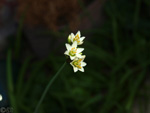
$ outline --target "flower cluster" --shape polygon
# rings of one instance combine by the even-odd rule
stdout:
[[[81,37],[81,34],[79,30],[76,34],[75,36],[72,32],[68,37],[68,43],[66,45],[66,49],[67,49],[64,54],[70,57],[71,61],[71,63],[70,63],[73,67],[74,72],[77,72],[78,70],[82,72],[84,72],[84,68],[83,67],[87,65],[85,62],[83,62],[86,56],[84,55],[82,55],[82,50],[83,52],[84,48],[79,48],[78,45],[82,45],[83,43],[83,39],[84,41],[85,37]]]

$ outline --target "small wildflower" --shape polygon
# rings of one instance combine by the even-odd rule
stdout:
[[[75,36],[72,32],[71,35],[69,35],[68,39],[69,37],[72,43],[76,41],[77,41],[77,45],[79,45],[83,44],[83,39],[84,41],[85,37],[81,37],[81,34],[79,30],[76,34]]]
[[[87,65],[85,62],[82,61],[84,60],[86,56],[82,54],[82,50],[83,52],[84,48],[79,48],[76,46],[83,44],[83,39],[84,41],[85,37],[81,37],[81,34],[79,30],[76,34],[75,36],[72,32],[68,37],[68,44],[65,44],[67,49],[64,54],[68,56],[70,59],[67,58],[71,65],[72,65],[74,72],[77,72],[78,70],[82,72],[84,72],[84,68],[83,67]],[[70,45],[71,44],[73,45]]]
[[[84,72],[84,68],[83,67],[87,65],[84,61],[83,63],[83,61],[85,57],[83,58],[76,58],[70,63],[73,67],[74,72],[77,72],[78,70],[82,72]]]
[[[75,41],[72,45],[72,47],[70,44],[66,44],[66,47],[67,49],[64,54],[70,56],[71,61],[72,60],[76,58],[77,57],[81,58],[81,54],[80,53],[85,49],[83,48],[77,48],[77,42]]]

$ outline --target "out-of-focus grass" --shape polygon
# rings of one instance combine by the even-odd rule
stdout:
[[[149,35],[150,21],[150,13],[148,12],[150,4],[149,0],[132,0],[117,0],[114,2],[113,0],[107,2],[104,7],[104,14],[106,14],[106,19],[103,25],[99,28],[93,29],[89,29],[83,32],[81,31],[83,35],[87,33],[90,33],[90,38],[86,39],[84,45],[85,49],[84,54],[87,56],[85,60],[88,64],[85,68],[85,73],[73,73],[72,67],[68,64],[65,68],[62,75],[58,78],[50,89],[43,103],[40,108],[40,113],[57,113],[61,112],[66,113],[125,113],[131,113],[133,106],[134,102],[139,101],[142,97],[147,98],[144,105],[140,103],[137,109],[142,113],[148,113],[145,109],[150,102],[150,96],[149,86],[146,86],[144,82],[148,78],[149,72],[148,70],[150,65],[150,50],[149,52],[150,44]],[[62,52],[58,51],[60,47],[65,49],[64,43],[55,49],[57,50],[53,50],[47,58],[41,61],[35,61],[31,63],[30,62],[31,57],[26,58],[19,72],[18,81],[16,87],[14,88],[17,93],[17,96],[11,93],[9,93],[12,106],[15,106],[14,101],[17,101],[19,111],[22,112],[31,113],[34,109],[42,93],[48,82],[56,72],[60,66],[64,62],[65,58]],[[8,83],[12,83],[10,79],[11,77],[11,73],[10,60],[11,56],[9,52],[8,57]],[[60,32],[55,33],[46,31],[42,34],[52,34],[56,37],[68,36],[67,34]],[[30,76],[27,81],[23,80],[26,73],[28,70]],[[149,87],[143,93],[141,93],[141,89],[146,88],[144,87]],[[9,84],[9,88],[13,86]],[[68,37],[64,37],[65,40]]]
[[[15,52],[14,50],[15,54],[15,57],[18,58],[19,58],[19,56],[21,52],[21,48],[22,34],[24,24],[24,20],[27,12],[28,6],[26,6],[26,9],[25,7],[23,14],[22,12],[21,18],[19,22],[19,26],[17,31],[15,45]]]
[[[18,109],[17,106],[18,108],[17,104],[16,99],[15,93],[16,95],[14,88],[13,78],[12,71],[12,53],[10,49],[9,48],[7,55],[7,63],[6,67],[7,71],[7,83],[8,91],[9,95],[10,103],[11,104],[13,108],[15,113],[18,113]]]

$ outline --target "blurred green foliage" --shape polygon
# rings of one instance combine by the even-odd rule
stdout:
[[[149,41],[150,33],[149,31],[150,27],[150,0],[110,0],[112,1],[107,1],[103,7],[104,10],[105,20],[104,24],[98,28],[89,29],[85,31],[80,31],[83,35],[87,33],[91,34],[85,41],[84,45],[86,58],[87,65],[84,73],[79,72],[77,73],[73,73],[72,67],[68,64],[50,89],[40,108],[39,113],[108,113],[132,113],[133,106],[136,101],[137,108],[140,113],[148,113],[147,109],[150,102],[150,85],[146,85],[146,81],[149,77],[150,55],[150,39]],[[58,49],[57,47],[55,51],[54,49],[47,58],[40,61],[32,60],[34,58],[31,56],[27,57],[21,67],[19,71],[18,77],[17,84],[13,85],[11,81],[11,55],[9,50],[8,55],[7,64],[8,78],[8,84],[10,92],[9,94],[12,106],[17,109],[16,111],[27,113],[32,113],[37,103],[47,84],[52,77],[58,70],[65,60],[63,53],[61,51],[61,55],[57,53]],[[55,36],[63,36],[67,39],[67,34],[60,32],[55,33],[49,32]],[[27,81],[24,76],[28,73],[30,75]],[[64,43],[62,43],[59,48],[65,48]],[[21,41],[17,41],[18,44]],[[16,39],[20,40],[19,38]]]

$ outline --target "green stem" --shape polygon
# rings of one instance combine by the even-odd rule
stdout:
[[[34,112],[35,113],[37,113],[39,108],[41,104],[49,89],[52,84],[58,76],[59,74],[65,66],[66,65],[66,61],[62,66],[57,72],[54,76],[49,82],[41,97],[39,102],[38,103]]]

